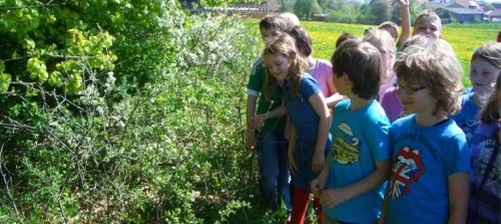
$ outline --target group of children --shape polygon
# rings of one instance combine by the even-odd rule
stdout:
[[[312,42],[307,33],[291,15],[268,15],[260,21],[259,25],[265,46],[262,56],[254,64],[248,84],[247,121],[247,146],[259,151],[260,189],[265,207],[277,211],[282,199],[291,216],[290,224],[304,223],[310,197],[312,192],[319,223],[456,223],[500,223],[501,186],[500,119],[501,103],[501,43],[488,43],[478,48],[473,55],[471,63],[471,76],[473,91],[465,95],[461,79],[462,67],[452,47],[441,38],[441,21],[435,13],[427,12],[417,17],[411,38],[407,0],[401,0],[403,23],[399,42],[402,46],[398,52],[396,47],[397,35],[391,35],[395,25],[387,23],[374,30],[368,30],[361,39],[348,34],[340,36],[330,62],[312,57]],[[292,175],[293,194],[288,193],[289,170]]]

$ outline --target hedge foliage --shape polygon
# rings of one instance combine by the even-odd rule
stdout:
[[[259,39],[253,35],[237,20],[222,16],[201,15],[191,18],[174,0],[79,0],[40,1],[2,0],[0,4],[0,50],[0,185],[3,192],[0,197],[0,222],[43,223],[237,223],[259,223],[274,218],[272,214],[262,213],[255,206],[256,185],[255,156],[243,148],[244,136],[245,86],[249,69],[258,55]]]

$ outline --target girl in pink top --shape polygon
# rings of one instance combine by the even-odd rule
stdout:
[[[308,60],[309,68],[305,72],[311,74],[313,78],[317,81],[321,88],[321,90],[326,99],[327,106],[330,108],[334,107],[336,103],[344,98],[337,92],[333,82],[332,64],[326,60],[314,58],[312,55],[312,41],[305,29],[299,26],[294,26],[286,32],[295,39],[297,48],[299,53]]]

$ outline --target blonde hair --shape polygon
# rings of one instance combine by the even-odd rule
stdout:
[[[382,23],[378,26],[378,29],[387,31],[394,39],[395,42],[398,38],[399,31],[398,26],[395,22],[391,21],[386,21]],[[386,29],[390,29],[392,31],[390,31]]]
[[[439,39],[431,39],[423,44],[419,44],[411,45],[401,52],[395,63],[394,68],[398,78],[412,85],[421,85],[429,89],[431,97],[435,98],[437,101],[432,115],[437,115],[441,110],[450,115],[458,112],[461,108],[461,97],[464,88],[461,79],[463,73],[461,65],[453,49],[445,40]]]
[[[364,34],[363,41],[364,41],[368,42],[374,45],[378,45],[379,44],[384,49],[380,49],[380,51],[383,50],[382,54],[389,53],[390,55],[390,60],[388,63],[388,69],[389,67],[390,69],[394,62],[396,53],[395,41],[387,31],[376,29],[369,31],[365,36]]]
[[[494,66],[501,69],[501,43],[493,42],[489,42],[485,44],[484,44],[477,48],[471,58],[471,62],[475,59],[480,59],[484,60]]]
[[[422,35],[416,35],[410,37],[405,41],[401,47],[401,51],[405,51],[405,49],[413,45],[423,46],[431,40],[433,39],[426,37]]]
[[[280,16],[286,20],[287,26],[289,29],[295,26],[300,26],[300,21],[298,17],[293,13],[289,12],[282,12],[284,13],[280,13]]]
[[[295,45],[295,40],[290,36],[286,33],[281,33],[279,36],[268,43],[267,44],[262,54],[263,58],[268,55],[280,55],[285,57],[289,59],[290,65],[289,70],[286,79],[292,86],[291,90],[293,95],[300,96],[300,80],[304,71],[308,68],[308,62],[304,58],[299,56],[297,49]],[[264,92],[266,99],[271,99],[274,89],[277,85],[277,81],[267,68],[267,72],[268,74],[265,81]]]

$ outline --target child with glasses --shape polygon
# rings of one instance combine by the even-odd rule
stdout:
[[[412,35],[409,39],[405,38],[400,38],[400,42],[403,42],[401,49],[402,52],[406,47],[414,44],[418,44],[423,43],[427,41],[426,39],[440,39],[442,36],[441,32],[442,30],[441,20],[439,16],[434,12],[426,10],[422,11],[415,20],[414,31],[413,29]],[[402,113],[402,106],[398,99],[397,93],[395,88],[390,87],[383,92],[380,96],[380,101],[391,122],[401,117],[406,115]],[[406,7],[408,9],[402,8],[408,11],[409,4],[408,0],[400,0],[401,6]],[[409,23],[408,14],[405,21],[404,18],[404,12],[402,12],[403,21],[402,22],[402,27],[404,27],[405,23]]]
[[[392,122],[401,117],[406,116],[403,112],[403,107],[398,97],[397,90],[398,84],[395,82],[391,88],[387,89],[382,96],[380,100],[381,105],[385,111],[385,112],[390,120]],[[403,44],[401,49],[403,51],[408,47],[412,45],[423,45],[431,39],[421,35],[417,35],[410,38]]]
[[[333,80],[340,94],[345,95],[348,99],[341,101],[336,105],[330,131],[333,137],[332,147],[323,169],[319,176],[310,183],[310,187],[315,195],[319,197],[324,211],[323,223],[376,223],[379,217],[382,203],[385,184],[390,172],[389,121],[380,105],[375,99],[378,93],[381,78],[380,73],[383,67],[383,62],[380,51],[368,42],[355,39],[350,39],[345,41],[337,48],[332,57],[333,71],[334,75]]]
[[[462,73],[462,67],[452,47],[444,39],[431,40],[423,45],[412,45],[405,49],[396,60],[395,69],[398,79],[397,91],[405,113],[412,114],[395,121],[390,128],[391,144],[393,153],[391,177],[387,187],[381,223],[437,223],[465,223],[466,219],[468,198],[468,174],[470,166],[470,154],[464,133],[449,116],[460,110],[460,100],[463,90],[461,79]]]

